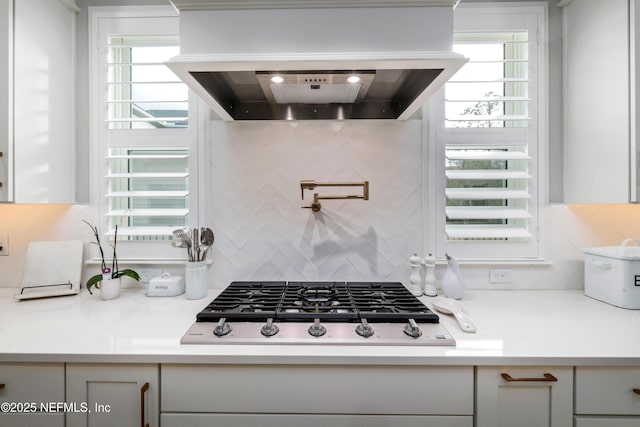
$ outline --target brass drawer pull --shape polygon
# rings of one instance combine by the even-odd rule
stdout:
[[[149,388],[149,384],[147,381],[141,388],[140,397],[141,395],[141,427],[149,427],[149,423],[145,423],[146,414],[145,405],[145,394],[146,392]]]
[[[558,380],[556,377],[549,373],[544,373],[542,378],[515,378],[511,377],[508,373],[502,373],[501,376],[505,381],[510,382],[557,382]]]
[[[636,394],[640,395],[640,388],[634,388],[632,391]]]

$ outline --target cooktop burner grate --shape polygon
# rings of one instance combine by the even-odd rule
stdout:
[[[370,323],[386,323],[407,322],[410,318],[419,323],[439,323],[439,317],[430,310],[417,298],[410,293],[401,282],[294,282],[274,281],[272,282],[233,282],[204,309],[197,316],[197,322],[216,322],[224,317],[227,321],[265,322],[270,318],[275,322],[309,322],[319,318],[322,322],[340,322],[357,323],[365,319]]]

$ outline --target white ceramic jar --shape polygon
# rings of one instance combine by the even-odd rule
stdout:
[[[186,299],[192,299],[192,300],[204,298],[207,294],[207,287],[206,272],[207,266],[206,261],[200,261],[198,262],[187,262],[185,266],[185,295]]]

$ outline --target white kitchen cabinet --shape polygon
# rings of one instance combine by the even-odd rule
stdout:
[[[618,427],[640,426],[640,367],[577,367],[575,375],[575,397],[576,427],[593,427],[597,426]]]
[[[383,415],[368,416],[364,415],[306,415],[252,414],[248,415],[232,414],[162,414],[162,427],[299,427],[409,427],[471,427],[473,423],[471,416],[417,416]]]
[[[638,165],[639,109],[640,98],[636,95],[640,74],[640,66],[635,63],[639,59],[640,39],[636,26],[640,22],[637,17],[639,0],[562,0],[560,4],[563,8],[564,106],[565,151],[564,201],[568,203],[626,203],[640,200],[638,194],[637,169]]]
[[[9,191],[11,187],[9,183],[9,178],[11,171],[11,164],[10,160],[12,155],[10,149],[13,140],[12,131],[13,84],[13,0],[0,0],[0,154],[0,202],[7,201],[13,196]]]
[[[29,364],[8,363],[0,365],[0,403],[9,404],[9,413],[4,406],[0,414],[0,426],[5,427],[64,427],[64,412],[57,412],[53,406],[43,412],[41,405],[51,402],[64,402],[65,397],[64,380],[64,364]],[[46,412],[50,409],[56,412]]]
[[[477,367],[476,422],[476,427],[573,427],[573,369],[569,367]]]
[[[224,427],[245,426],[375,426],[379,425],[453,427],[471,427],[473,423],[473,367],[368,366],[228,365],[162,365],[161,421],[163,426],[194,426],[219,425]]]
[[[86,426],[99,427],[137,427],[141,425],[153,427],[158,427],[159,389],[158,366],[153,364],[129,365],[107,364],[67,364],[66,376],[67,402],[86,403],[90,411],[84,412],[67,412],[66,427],[82,427]]]
[[[75,201],[75,89],[76,85],[75,56],[76,14],[71,0],[10,0],[13,5],[13,43],[12,47],[13,70],[12,77],[13,103],[12,120],[6,128],[2,125],[3,138],[7,128],[12,134],[12,157],[13,173],[9,175],[9,185],[13,190],[13,199],[4,199],[21,203],[71,203]],[[4,36],[0,36],[0,41],[4,41]],[[0,71],[0,78],[5,79]],[[1,114],[5,107],[0,107]]]
[[[617,418],[607,417],[576,417],[575,427],[638,427],[640,424],[640,418],[632,418],[634,417],[625,418],[615,417]]]

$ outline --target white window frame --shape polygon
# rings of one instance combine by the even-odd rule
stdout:
[[[89,65],[90,87],[89,99],[90,127],[91,203],[98,210],[95,222],[103,236],[108,230],[108,219],[104,216],[109,208],[105,192],[109,163],[106,158],[110,147],[155,147],[184,145],[189,151],[189,208],[188,225],[199,226],[199,220],[202,216],[201,187],[203,182],[204,160],[202,140],[205,136],[205,117],[198,113],[202,110],[201,101],[189,90],[189,127],[178,129],[149,129],[111,130],[107,129],[104,99],[101,95],[105,88],[101,86],[100,50],[101,38],[99,34],[102,20],[122,18],[170,18],[175,21],[175,25],[170,31],[177,34],[178,24],[178,14],[172,6],[98,6],[89,8]],[[184,250],[173,248],[168,240],[151,241],[147,240],[122,240],[118,238],[118,260],[123,263],[156,263],[160,262],[181,263],[185,260]],[[158,138],[158,132],[170,132],[172,136],[163,141]],[[118,138],[111,140],[111,132],[118,132]],[[91,254],[94,260],[98,256],[97,251]],[[109,241],[105,235],[104,242]],[[111,252],[107,251],[109,257]]]
[[[532,236],[528,241],[495,241],[487,240],[465,241],[448,241],[444,230],[446,222],[445,209],[446,205],[445,144],[463,144],[467,141],[473,140],[480,144],[508,143],[508,137],[503,141],[496,140],[495,135],[488,139],[484,128],[467,128],[461,133],[456,129],[445,129],[444,110],[444,88],[431,99],[427,112],[429,119],[426,131],[431,142],[425,151],[425,169],[427,213],[425,231],[426,250],[442,260],[447,252],[463,262],[485,264],[508,263],[544,263],[541,227],[543,206],[546,200],[546,156],[548,144],[548,106],[547,102],[548,82],[548,39],[547,26],[548,18],[546,2],[528,2],[459,4],[454,13],[454,32],[516,31],[523,30],[513,23],[516,15],[526,14],[529,28],[529,40],[536,42],[536,75],[528,77],[536,79],[535,92],[536,97],[531,107],[535,110],[529,112],[531,119],[537,125],[533,132],[538,133],[528,143],[529,153],[533,158],[528,172],[533,176],[529,184],[529,191],[533,197],[529,205],[529,230]]]

